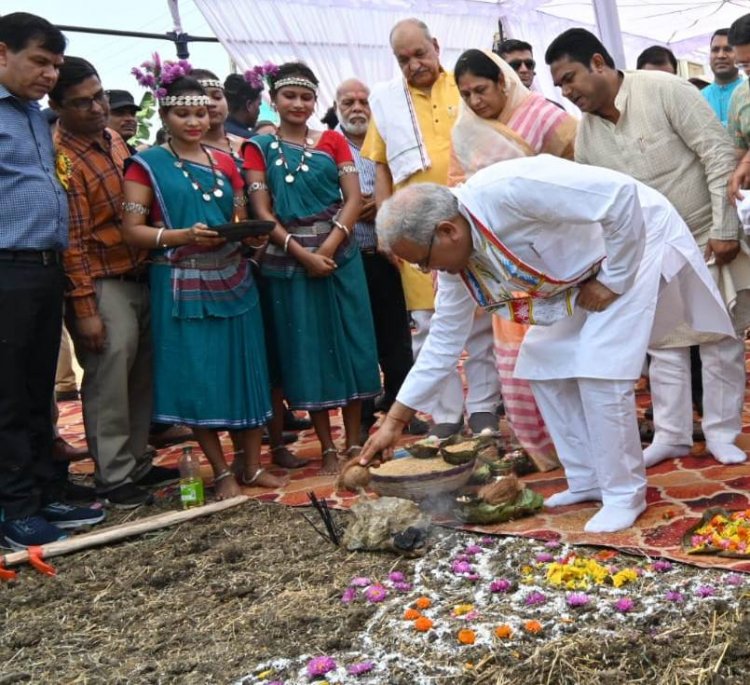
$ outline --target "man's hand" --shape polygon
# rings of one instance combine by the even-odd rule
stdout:
[[[591,278],[586,281],[580,287],[578,296],[576,300],[576,305],[586,310],[594,312],[599,312],[604,310],[620,296],[608,288],[595,278]]]
[[[404,426],[402,422],[390,419],[386,416],[381,428],[368,439],[363,448],[360,454],[358,463],[363,466],[378,466],[383,462],[392,459],[395,446],[401,436]]]
[[[81,340],[84,346],[91,351],[97,353],[101,353],[104,349],[106,341],[106,329],[100,316],[97,314],[92,316],[76,319],[75,326],[77,335]]]
[[[375,219],[377,211],[374,197],[371,195],[363,195],[362,199],[363,201],[362,206],[358,220],[363,222],[372,223]]]
[[[709,239],[705,251],[704,256],[707,262],[713,255],[717,266],[722,266],[728,264],[735,259],[740,250],[740,245],[738,240],[727,240]]]
[[[742,200],[744,196],[739,192],[744,189],[750,189],[750,158],[746,155],[739,163],[732,176],[727,188],[728,196],[731,203],[735,205],[738,200]]]

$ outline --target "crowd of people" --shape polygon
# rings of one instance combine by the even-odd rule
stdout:
[[[703,88],[678,76],[675,55],[658,45],[640,55],[637,71],[620,72],[602,43],[583,28],[564,32],[546,49],[545,60],[561,93],[583,112],[580,120],[534,90],[535,62],[531,44],[513,38],[489,51],[468,47],[450,71],[441,64],[439,42],[418,18],[399,21],[388,36],[401,77],[369,87],[365,73],[339,83],[327,130],[315,126],[319,83],[311,64],[268,64],[225,78],[187,62],[153,58],[132,71],[139,84],[154,93],[162,126],[155,142],[135,147],[138,105],[129,90],[107,90],[93,62],[65,54],[66,37],[44,18],[18,12],[0,17],[0,184],[9,200],[0,245],[0,543],[17,548],[60,540],[71,530],[104,520],[102,505],[131,509],[151,502],[153,488],[177,481],[179,471],[153,464],[156,447],[195,438],[210,464],[217,498],[239,495],[242,485],[279,489],[286,480],[260,465],[264,441],[273,465],[288,470],[308,464],[294,454],[292,430],[311,426],[320,444],[320,474],[334,474],[347,458],[370,464],[389,457],[403,432],[440,437],[497,430],[500,410],[539,470],[564,466],[569,488],[546,500],[551,507],[595,499],[603,505],[585,528],[598,533],[629,527],[645,507],[645,467],[689,452],[693,442],[693,409],[699,410],[709,453],[721,463],[743,462],[747,455],[737,446],[745,384],[744,331],[749,324],[750,260],[735,206],[750,183],[750,90],[739,71],[750,72],[750,14],[710,38],[714,83]],[[68,332],[83,373],[80,391],[87,449],[75,451],[56,432],[56,400],[78,396],[63,332]],[[633,392],[648,357],[653,406],[654,441],[642,451]],[[249,218],[266,222],[269,232],[237,241],[224,239],[217,227]],[[94,488],[74,484],[68,478],[69,460],[85,456],[95,463]],[[345,443],[334,441],[329,412],[341,408]],[[265,89],[279,121],[257,121]],[[231,433],[234,459],[221,446],[222,431]],[[433,417],[430,425],[415,417],[417,410]],[[462,354],[466,391],[457,367]]]

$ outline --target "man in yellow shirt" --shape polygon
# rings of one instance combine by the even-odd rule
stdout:
[[[391,31],[390,42],[403,76],[375,86],[370,98],[372,116],[361,154],[376,163],[375,199],[378,206],[400,188],[416,183],[432,182],[447,185],[452,129],[458,115],[460,96],[452,73],[444,71],[439,62],[439,45],[424,23],[416,19],[407,19],[397,23]],[[465,364],[468,389],[466,405],[471,430],[476,433],[486,428],[497,430],[497,421],[494,412],[499,396],[499,382],[494,366],[491,318],[481,314],[475,320],[467,345],[469,357]],[[415,357],[423,345],[430,345],[428,334],[431,328],[448,325],[449,312],[440,312],[438,297],[438,316],[431,320],[436,307],[432,276],[403,261],[400,266],[407,306],[418,328],[414,337]],[[463,393],[459,375],[455,372],[431,407],[417,408],[432,414],[436,424],[432,432],[441,437],[447,437],[463,428]],[[441,333],[435,329],[433,339]]]

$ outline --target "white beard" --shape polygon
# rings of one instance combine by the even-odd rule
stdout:
[[[347,133],[357,136],[363,135],[367,134],[366,133],[370,122],[355,123],[351,123],[341,120],[340,124],[342,129]]]

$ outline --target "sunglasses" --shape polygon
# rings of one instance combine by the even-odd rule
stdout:
[[[536,64],[535,60],[531,59],[522,59],[520,60],[513,60],[508,62],[509,66],[516,72],[520,69],[523,64],[528,70],[534,71]]]

